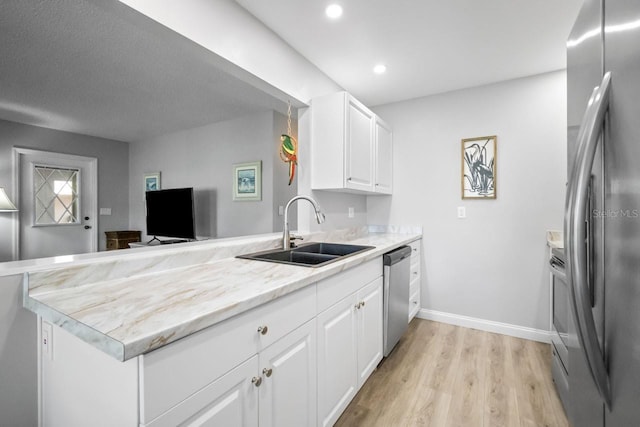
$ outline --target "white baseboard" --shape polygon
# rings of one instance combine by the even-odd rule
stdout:
[[[499,322],[487,320],[449,313],[425,309],[421,309],[416,316],[419,318],[429,320],[490,332],[546,343],[550,343],[550,331],[542,330]]]

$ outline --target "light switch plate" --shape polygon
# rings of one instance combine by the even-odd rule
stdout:
[[[108,216],[111,215],[111,208],[100,208],[100,215],[104,216]]]
[[[457,216],[459,219],[463,219],[466,218],[466,208],[464,207],[458,207],[457,210]]]
[[[350,218],[354,218],[355,214],[355,211],[353,207],[349,207],[348,210],[348,217]]]

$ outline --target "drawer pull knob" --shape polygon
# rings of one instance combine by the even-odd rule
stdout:
[[[262,377],[253,377],[251,381],[256,387],[259,387],[262,383]]]
[[[272,374],[272,369],[270,368],[264,368],[262,372],[263,372],[263,373],[266,377],[270,377]]]
[[[262,335],[266,335],[268,331],[268,327],[265,325],[266,326],[262,326],[258,327],[257,331]]]
[[[355,309],[360,309],[361,306],[359,302],[357,305],[356,303],[355,307],[354,305]]]
[[[363,306],[365,306],[365,301],[362,301],[361,304]]]

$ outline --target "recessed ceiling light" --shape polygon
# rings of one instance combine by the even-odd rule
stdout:
[[[386,66],[383,64],[377,64],[373,69],[374,73],[378,74],[382,74],[386,72]]]
[[[340,5],[336,4],[330,4],[325,10],[325,12],[328,17],[332,19],[336,19],[340,17],[342,15],[343,11],[342,7]]]

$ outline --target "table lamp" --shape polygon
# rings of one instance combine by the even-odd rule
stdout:
[[[7,195],[3,187],[0,187],[0,212],[15,212],[19,210],[16,207],[11,201]]]

